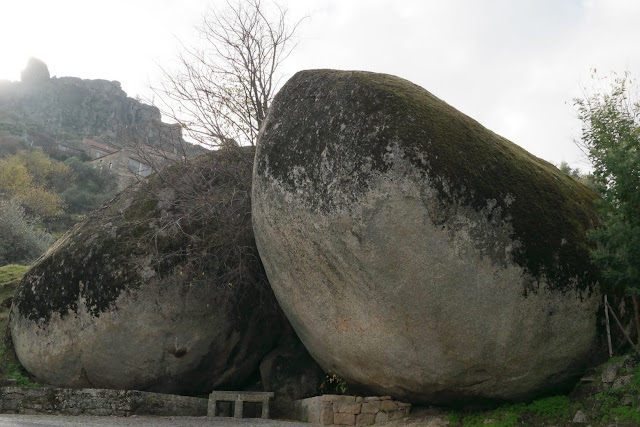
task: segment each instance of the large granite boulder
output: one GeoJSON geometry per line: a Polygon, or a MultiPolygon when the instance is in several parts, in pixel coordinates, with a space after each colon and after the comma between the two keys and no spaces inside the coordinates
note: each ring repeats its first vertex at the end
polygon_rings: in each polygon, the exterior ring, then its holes
{"type": "Polygon", "coordinates": [[[284,320],[267,281],[255,247],[250,221],[250,192],[253,150],[214,153],[194,159],[185,165],[172,167],[127,190],[106,206],[95,212],[60,239],[26,274],[14,298],[9,327],[16,355],[25,368],[42,382],[65,387],[95,387],[181,393],[204,393],[219,387],[239,387],[257,372],[261,360],[278,341],[284,320]]]}
{"type": "Polygon", "coordinates": [[[412,402],[448,402],[473,399],[509,399],[522,398],[569,384],[582,372],[597,346],[598,275],[589,262],[586,230],[597,223],[593,192],[544,161],[488,130],[417,85],[393,76],[363,72],[318,70],[298,72],[276,96],[260,135],[255,163],[252,206],[255,237],[270,282],[282,307],[306,348],[325,370],[335,372],[351,385],[412,402]]]}

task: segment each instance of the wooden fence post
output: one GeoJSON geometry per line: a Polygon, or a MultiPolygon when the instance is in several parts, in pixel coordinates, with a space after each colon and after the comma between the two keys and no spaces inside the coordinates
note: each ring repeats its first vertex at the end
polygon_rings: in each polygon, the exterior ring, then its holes
{"type": "Polygon", "coordinates": [[[626,339],[639,355],[640,355],[640,350],[630,338],[629,336],[624,329],[624,328],[618,319],[609,303],[607,301],[606,305],[608,308],[610,312],[626,339]]]}
{"type": "Polygon", "coordinates": [[[608,311],[608,305],[607,296],[605,293],[604,298],[605,318],[606,324],[607,340],[608,344],[609,356],[610,358],[613,357],[612,348],[611,338],[610,327],[610,321],[608,311]]]}

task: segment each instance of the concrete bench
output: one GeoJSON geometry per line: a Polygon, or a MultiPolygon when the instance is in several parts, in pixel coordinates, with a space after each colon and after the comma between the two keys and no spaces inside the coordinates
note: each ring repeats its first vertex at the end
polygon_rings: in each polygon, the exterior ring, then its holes
{"type": "Polygon", "coordinates": [[[209,395],[208,406],[208,417],[211,418],[216,417],[217,407],[218,402],[232,402],[234,406],[234,418],[243,418],[243,410],[244,402],[257,402],[262,404],[261,418],[269,418],[269,399],[274,396],[274,392],[236,391],[214,391],[209,395]]]}

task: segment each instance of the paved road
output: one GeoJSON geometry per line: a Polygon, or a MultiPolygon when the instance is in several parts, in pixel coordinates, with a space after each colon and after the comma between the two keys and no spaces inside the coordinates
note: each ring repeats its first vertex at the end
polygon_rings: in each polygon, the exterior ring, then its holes
{"type": "Polygon", "coordinates": [[[305,423],[245,418],[241,419],[225,418],[208,419],[204,417],[161,417],[143,416],[121,417],[79,416],[47,415],[23,415],[1,414],[0,419],[0,427],[123,427],[224,427],[228,426],[249,427],[281,426],[286,427],[311,427],[311,424],[305,423]]]}

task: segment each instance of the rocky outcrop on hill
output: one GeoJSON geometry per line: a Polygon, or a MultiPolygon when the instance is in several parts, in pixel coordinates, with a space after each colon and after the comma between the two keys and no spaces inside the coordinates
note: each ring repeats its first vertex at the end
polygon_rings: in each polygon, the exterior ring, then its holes
{"type": "Polygon", "coordinates": [[[64,387],[95,387],[181,393],[204,393],[220,387],[241,387],[246,379],[257,372],[261,360],[278,341],[285,320],[269,287],[255,247],[250,220],[250,190],[253,149],[211,153],[152,176],[148,182],[129,188],[108,205],[94,212],[59,240],[28,272],[17,291],[12,307],[9,328],[17,357],[25,368],[41,382],[64,387]]]}
{"type": "Polygon", "coordinates": [[[41,60],[33,57],[28,60],[26,68],[22,71],[21,76],[21,81],[25,83],[34,83],[43,82],[49,80],[50,74],[47,65],[41,60]]]}
{"type": "Polygon", "coordinates": [[[180,126],[163,123],[158,108],[145,104],[127,96],[118,81],[96,80],[86,80],[75,77],[49,77],[49,72],[45,62],[32,58],[23,72],[21,82],[1,82],[0,87],[0,118],[11,124],[17,123],[26,128],[31,127],[54,137],[62,142],[71,139],[93,138],[122,145],[131,144],[147,144],[170,150],[178,145],[193,148],[183,140],[180,126]]]}
{"type": "Polygon", "coordinates": [[[597,195],[552,166],[490,131],[420,87],[397,77],[373,73],[318,70],[297,73],[276,96],[260,135],[254,168],[253,219],[257,246],[278,301],[307,349],[325,370],[335,372],[352,386],[409,401],[447,403],[461,400],[522,398],[571,383],[585,368],[597,342],[598,274],[589,262],[585,231],[598,223],[593,203],[597,195]]]}

